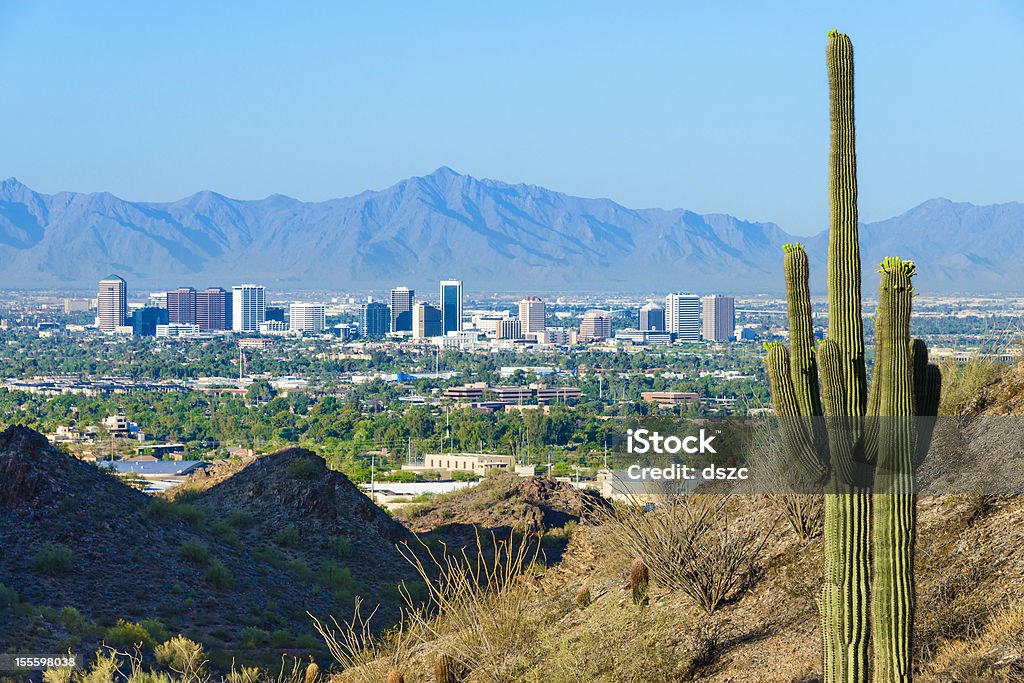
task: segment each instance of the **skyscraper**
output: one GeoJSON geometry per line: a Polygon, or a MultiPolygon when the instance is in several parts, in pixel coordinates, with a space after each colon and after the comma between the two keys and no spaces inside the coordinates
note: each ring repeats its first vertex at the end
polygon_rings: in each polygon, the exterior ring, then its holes
{"type": "Polygon", "coordinates": [[[232,291],[232,313],[233,317],[232,330],[244,332],[258,332],[259,324],[265,320],[266,309],[265,296],[265,287],[261,285],[248,284],[233,286],[232,291]]]}
{"type": "Polygon", "coordinates": [[[127,302],[127,288],[126,281],[118,275],[112,274],[100,281],[97,302],[97,318],[99,330],[112,331],[119,327],[124,326],[126,322],[128,309],[127,302]]]}
{"type": "Polygon", "coordinates": [[[440,281],[440,306],[442,313],[442,334],[446,334],[451,331],[458,331],[462,329],[463,307],[463,284],[461,280],[448,279],[440,281]]]}
{"type": "Polygon", "coordinates": [[[597,341],[609,338],[611,337],[611,317],[606,311],[590,311],[585,314],[580,325],[580,338],[590,341],[597,341]]]}
{"type": "Polygon", "coordinates": [[[387,305],[379,302],[370,302],[360,306],[360,316],[359,320],[360,334],[364,337],[371,338],[385,336],[391,329],[390,325],[391,321],[390,309],[387,305]]]}
{"type": "Polygon", "coordinates": [[[704,341],[725,341],[734,335],[735,325],[735,301],[733,297],[727,297],[716,295],[712,295],[702,298],[702,333],[704,341]]]}
{"type": "Polygon", "coordinates": [[[412,325],[413,337],[416,339],[425,339],[442,335],[442,311],[438,308],[429,304],[423,303],[417,303],[413,306],[412,315],[412,325]]]}
{"type": "Polygon", "coordinates": [[[654,302],[649,302],[639,309],[639,325],[638,329],[641,331],[665,331],[665,308],[654,302]]]}
{"type": "Polygon", "coordinates": [[[166,293],[166,304],[170,324],[196,324],[196,314],[197,294],[195,289],[190,287],[182,287],[166,293]]]}
{"type": "Polygon", "coordinates": [[[324,304],[304,303],[295,302],[290,305],[289,326],[290,330],[305,333],[318,333],[323,331],[325,327],[325,308],[324,304]]]}
{"type": "Polygon", "coordinates": [[[231,325],[229,298],[226,291],[221,288],[209,288],[196,294],[196,312],[195,321],[203,331],[230,329],[231,325]]]}
{"type": "Polygon", "coordinates": [[[665,314],[666,330],[675,334],[678,341],[689,342],[699,342],[701,333],[700,300],[695,294],[669,294],[666,298],[665,314]]]}
{"type": "Polygon", "coordinates": [[[415,296],[415,291],[406,287],[398,287],[390,291],[391,326],[391,330],[396,332],[401,331],[413,331],[412,313],[415,296]]]}
{"type": "Polygon", "coordinates": [[[518,315],[521,325],[521,332],[525,335],[532,333],[540,333],[544,332],[546,325],[546,311],[544,301],[534,295],[521,300],[518,305],[518,315]]]}
{"type": "Polygon", "coordinates": [[[131,320],[134,335],[141,336],[155,336],[157,325],[168,325],[168,312],[166,309],[154,307],[145,307],[134,311],[131,320]]]}
{"type": "Polygon", "coordinates": [[[496,328],[496,339],[523,339],[522,320],[509,318],[498,321],[496,328]]]}

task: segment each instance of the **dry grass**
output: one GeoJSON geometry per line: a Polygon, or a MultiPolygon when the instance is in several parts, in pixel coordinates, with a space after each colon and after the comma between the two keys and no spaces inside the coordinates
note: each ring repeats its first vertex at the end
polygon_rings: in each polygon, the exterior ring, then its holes
{"type": "Polygon", "coordinates": [[[960,683],[1021,683],[1024,679],[1024,605],[1018,604],[1002,612],[992,619],[978,639],[951,641],[941,649],[927,671],[932,680],[960,683]]]}
{"type": "Polygon", "coordinates": [[[351,619],[341,625],[332,616],[328,625],[310,614],[315,628],[324,640],[332,656],[343,670],[336,680],[340,683],[378,683],[386,678],[390,672],[407,666],[410,642],[404,619],[382,635],[377,635],[372,631],[371,623],[376,610],[366,617],[361,614],[362,599],[356,597],[351,619]]]}
{"type": "Polygon", "coordinates": [[[493,551],[487,551],[478,534],[475,552],[471,554],[464,549],[454,552],[445,547],[435,553],[427,545],[422,546],[424,559],[410,548],[399,548],[419,573],[427,588],[427,604],[421,607],[408,592],[403,592],[407,603],[408,631],[422,643],[457,658],[457,662],[473,672],[476,680],[499,681],[510,680],[510,672],[516,669],[522,652],[529,647],[542,617],[533,579],[533,572],[539,547],[538,539],[524,537],[517,541],[515,534],[501,539],[491,536],[493,551]]]}

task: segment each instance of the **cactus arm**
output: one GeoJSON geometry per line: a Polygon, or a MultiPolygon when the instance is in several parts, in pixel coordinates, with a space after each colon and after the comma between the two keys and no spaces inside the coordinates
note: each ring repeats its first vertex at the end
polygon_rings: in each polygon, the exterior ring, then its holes
{"type": "Polygon", "coordinates": [[[820,420],[802,414],[790,370],[792,366],[789,350],[781,343],[768,343],[766,347],[766,366],[771,388],[773,406],[778,419],[787,455],[799,465],[807,477],[815,481],[824,481],[828,474],[827,453],[823,453],[821,447],[816,445],[813,423],[820,420]]]}
{"type": "Polygon", "coordinates": [[[843,356],[842,374],[847,391],[845,415],[863,415],[866,407],[866,382],[862,315],[861,310],[861,271],[858,230],[857,190],[854,113],[854,67],[852,42],[845,34],[834,31],[830,34],[826,53],[830,91],[830,108],[831,130],[829,190],[830,208],[830,230],[828,262],[829,337],[838,344],[843,356]]]}
{"type": "Polygon", "coordinates": [[[800,414],[804,416],[822,416],[822,409],[819,394],[817,370],[814,353],[813,319],[809,288],[809,267],[808,258],[802,244],[785,244],[783,263],[786,287],[790,345],[791,365],[790,369],[800,414]]]}
{"type": "Polygon", "coordinates": [[[919,416],[937,416],[940,398],[941,382],[941,372],[936,364],[929,363],[927,344],[922,339],[914,339],[912,343],[912,351],[914,373],[915,414],[919,416]]]}

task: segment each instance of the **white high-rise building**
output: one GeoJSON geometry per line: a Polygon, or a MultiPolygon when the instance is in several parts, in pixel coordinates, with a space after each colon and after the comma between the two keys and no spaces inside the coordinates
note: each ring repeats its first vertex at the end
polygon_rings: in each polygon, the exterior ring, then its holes
{"type": "Polygon", "coordinates": [[[463,308],[463,284],[461,280],[450,279],[440,281],[440,309],[442,313],[442,335],[449,332],[462,330],[463,308]]]}
{"type": "Polygon", "coordinates": [[[125,325],[128,313],[127,298],[127,288],[126,281],[119,276],[113,274],[99,282],[99,288],[97,300],[97,322],[100,330],[111,332],[125,325]]]}
{"type": "Polygon", "coordinates": [[[702,336],[705,341],[725,341],[734,336],[735,324],[735,298],[716,295],[712,295],[702,298],[702,336]]]}
{"type": "Polygon", "coordinates": [[[413,331],[413,326],[412,313],[415,296],[415,291],[406,287],[397,287],[391,290],[390,296],[391,323],[390,328],[392,332],[407,331],[413,331]]]}
{"type": "Polygon", "coordinates": [[[232,287],[232,330],[246,332],[258,332],[260,323],[265,322],[266,310],[265,287],[261,285],[246,284],[232,287]]]}
{"type": "Polygon", "coordinates": [[[529,335],[532,333],[543,333],[546,326],[546,309],[545,302],[536,296],[530,296],[521,300],[518,305],[518,317],[520,321],[522,334],[529,335]]]}
{"type": "Polygon", "coordinates": [[[688,342],[700,342],[701,331],[700,298],[693,294],[673,294],[666,296],[665,313],[666,331],[676,334],[677,341],[688,342]]]}
{"type": "Polygon", "coordinates": [[[325,308],[324,304],[304,303],[297,302],[290,304],[289,323],[290,330],[306,334],[321,333],[325,327],[325,308]]]}

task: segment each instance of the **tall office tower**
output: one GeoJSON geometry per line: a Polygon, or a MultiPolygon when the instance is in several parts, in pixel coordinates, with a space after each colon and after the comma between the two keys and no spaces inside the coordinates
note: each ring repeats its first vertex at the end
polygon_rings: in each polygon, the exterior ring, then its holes
{"type": "Polygon", "coordinates": [[[167,292],[166,297],[166,303],[170,324],[196,324],[196,307],[197,301],[195,289],[190,287],[183,287],[176,290],[167,292]]]}
{"type": "Polygon", "coordinates": [[[413,306],[412,315],[412,325],[413,337],[416,339],[425,339],[442,335],[443,326],[442,319],[442,311],[438,308],[426,303],[418,303],[413,306]]]}
{"type": "Polygon", "coordinates": [[[309,333],[318,333],[323,331],[325,327],[325,306],[322,304],[306,303],[297,303],[290,304],[289,325],[290,330],[300,332],[304,334],[309,333]]]}
{"type": "Polygon", "coordinates": [[[523,331],[522,320],[509,318],[498,321],[496,327],[496,339],[523,339],[523,331]]]}
{"type": "Polygon", "coordinates": [[[412,313],[415,296],[415,291],[406,287],[398,287],[390,291],[391,327],[391,331],[397,332],[402,331],[413,331],[412,313]]]}
{"type": "Polygon", "coordinates": [[[521,300],[518,305],[518,315],[521,325],[521,331],[523,334],[538,333],[544,332],[546,325],[546,313],[544,301],[534,295],[521,300]]]}
{"type": "Polygon", "coordinates": [[[607,312],[601,311],[590,311],[584,315],[580,325],[580,337],[590,341],[597,341],[609,338],[611,337],[611,317],[607,312]]]}
{"type": "Polygon", "coordinates": [[[712,295],[702,298],[702,334],[705,341],[724,341],[735,335],[735,298],[716,295],[712,295]]]}
{"type": "Polygon", "coordinates": [[[232,330],[246,332],[258,332],[260,323],[265,321],[266,311],[265,287],[261,285],[246,284],[232,287],[232,330]]]}
{"type": "Polygon", "coordinates": [[[391,317],[389,307],[383,303],[368,302],[360,307],[360,316],[359,320],[360,334],[364,337],[370,338],[377,337],[384,337],[391,329],[391,317]]]}
{"type": "Polygon", "coordinates": [[[112,274],[100,281],[97,302],[97,315],[99,330],[110,331],[125,325],[128,313],[127,298],[127,288],[126,281],[118,275],[112,274]]]}
{"type": "Polygon", "coordinates": [[[665,331],[665,308],[654,302],[649,302],[639,309],[639,325],[638,329],[641,331],[665,331]]]}
{"type": "Polygon", "coordinates": [[[689,342],[700,342],[701,327],[700,306],[700,299],[694,294],[669,294],[666,298],[665,314],[666,330],[675,334],[678,341],[689,342]]]}
{"type": "Polygon", "coordinates": [[[200,329],[205,331],[230,329],[231,323],[229,312],[230,311],[229,298],[226,291],[221,288],[210,288],[196,293],[196,311],[195,322],[199,325],[200,329]]]}
{"type": "Polygon", "coordinates": [[[448,279],[440,281],[440,306],[442,313],[442,334],[446,334],[451,331],[458,331],[462,329],[463,307],[463,284],[461,280],[448,279]]]}

